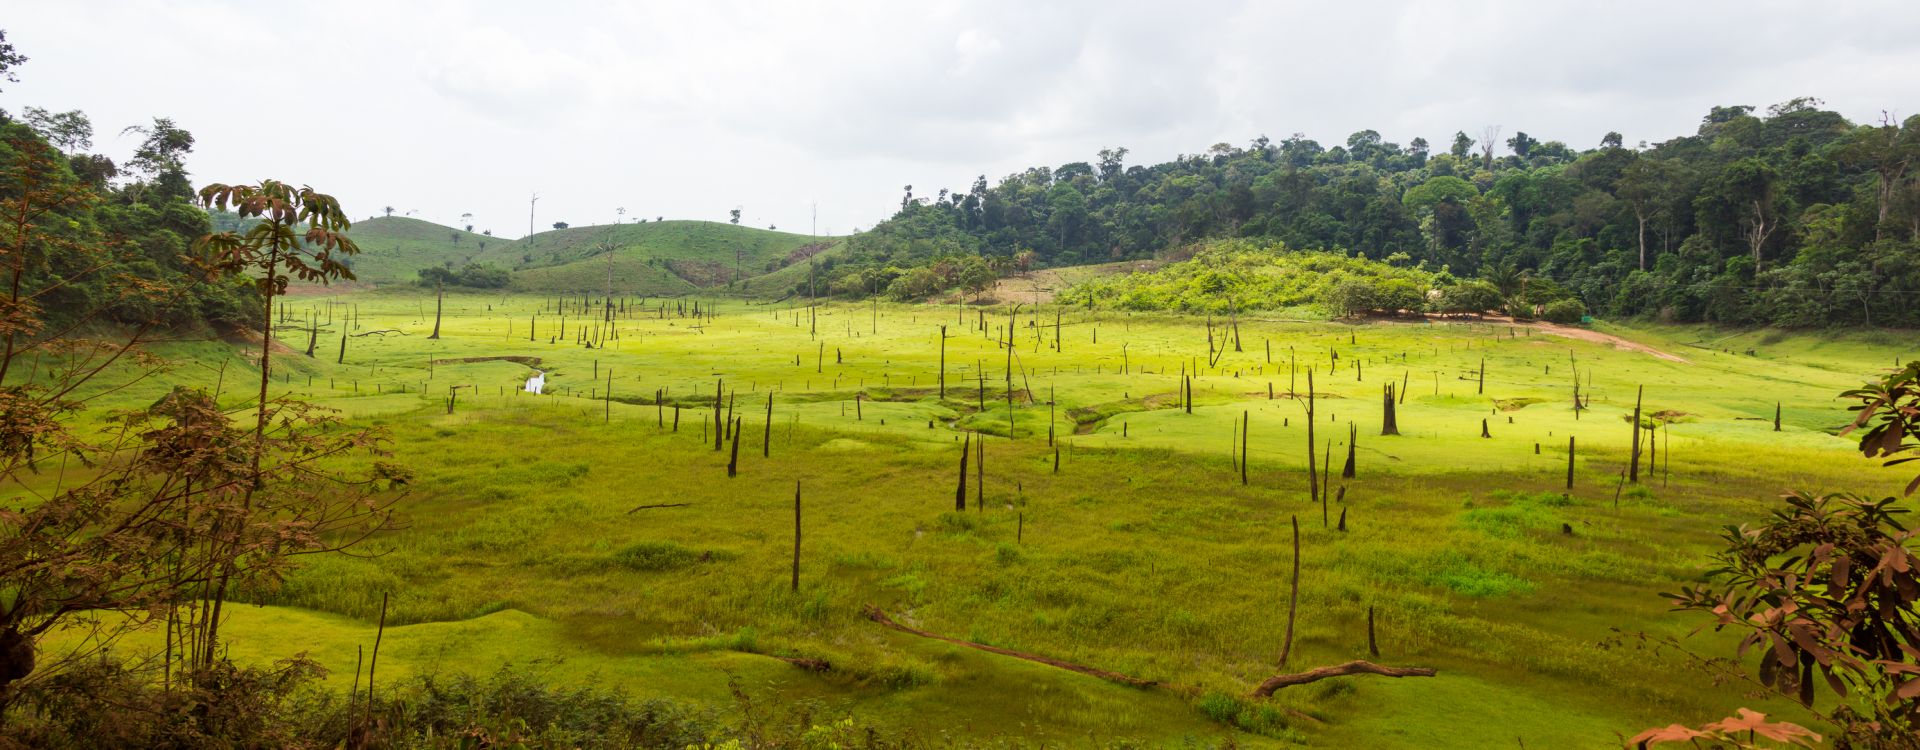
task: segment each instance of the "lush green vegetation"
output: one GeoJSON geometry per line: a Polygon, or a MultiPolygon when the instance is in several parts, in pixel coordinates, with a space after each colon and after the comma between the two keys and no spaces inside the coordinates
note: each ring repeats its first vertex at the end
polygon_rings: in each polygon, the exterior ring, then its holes
{"type": "MultiPolygon", "coordinates": [[[[1399,148],[1364,133],[1329,151],[1297,138],[1148,168],[1121,168],[1123,153],[917,202],[869,234],[828,240],[698,221],[567,227],[510,243],[392,217],[352,227],[332,196],[277,181],[190,189],[182,163],[192,136],[156,120],[125,180],[85,146],[91,129],[79,113],[0,113],[0,338],[0,747],[952,747],[1025,745],[1434,748],[1618,746],[1623,737],[1741,744],[1816,729],[1863,748],[1910,750],[1920,713],[1911,512],[1920,410],[1920,342],[1908,331],[1794,332],[1640,320],[1576,328],[1482,319],[1488,309],[1573,322],[1589,309],[1743,321],[1846,321],[1804,283],[1906,282],[1905,173],[1888,167],[1915,126],[1857,129],[1800,101],[1759,117],[1717,109],[1699,136],[1633,152],[1614,139],[1585,154],[1516,134],[1511,158],[1399,148]],[[1643,270],[1621,271],[1620,211],[1676,241],[1643,270]],[[355,269],[400,284],[316,291],[355,269]],[[1753,264],[1726,244],[1750,204],[1753,264]],[[1026,271],[1033,285],[987,300],[997,280],[1026,271]],[[1048,265],[1151,255],[1155,261],[1055,269],[1048,265]],[[209,324],[263,328],[246,337],[202,335],[209,324]],[[956,291],[964,304],[885,304],[956,291]]],[[[1861,322],[1902,322],[1911,310],[1865,295],[1861,322]]],[[[0,78],[18,61],[0,34],[0,78]]]]}
{"type": "Polygon", "coordinates": [[[414,281],[420,271],[431,268],[454,269],[467,266],[490,247],[497,248],[508,246],[510,241],[408,217],[380,216],[356,222],[349,233],[362,251],[352,259],[352,268],[357,281],[374,284],[406,283],[414,281]]]}
{"type": "Polygon", "coordinates": [[[834,240],[712,222],[692,221],[659,221],[630,224],[570,227],[541,233],[508,245],[490,248],[475,259],[514,271],[514,287],[528,291],[571,292],[606,291],[610,283],[615,294],[683,294],[711,288],[731,289],[752,278],[784,269],[828,248],[834,240]]]}
{"type": "Polygon", "coordinates": [[[1920,326],[1920,171],[1912,167],[1920,150],[1920,118],[1858,125],[1806,98],[1756,111],[1750,106],[1714,107],[1694,134],[1633,148],[1613,133],[1591,150],[1515,132],[1502,142],[1499,128],[1432,143],[1421,137],[1403,146],[1366,129],[1329,148],[1299,133],[1276,143],[1263,136],[1242,148],[1225,143],[1158,165],[1126,165],[1126,148],[1103,150],[1096,161],[1031,168],[990,185],[984,175],[966,189],[906,195],[896,216],[852,240],[852,252],[831,264],[829,289],[867,289],[876,273],[892,278],[942,258],[977,254],[1008,263],[1025,252],[1041,267],[1147,258],[1206,237],[1268,238],[1299,249],[1324,249],[1381,259],[1398,255],[1436,271],[1492,280],[1524,273],[1568,289],[1586,308],[1616,317],[1809,327],[1844,325],[1920,326]]]}
{"type": "MultiPolygon", "coordinates": [[[[450,293],[440,341],[412,295],[374,293],[336,299],[359,307],[358,329],[411,333],[352,340],[345,362],[298,357],[276,385],[391,431],[397,456],[417,472],[400,531],[376,537],[359,557],[317,558],[229,625],[235,656],[256,665],[307,650],[344,690],[388,596],[383,676],[477,673],[543,659],[551,683],[617,685],[635,696],[726,706],[729,676],[749,675],[758,701],[814,700],[894,731],[1059,741],[1083,737],[1463,748],[1524,738],[1530,746],[1600,746],[1648,725],[1719,718],[1737,704],[1812,723],[1788,701],[1745,698],[1670,652],[1641,652],[1612,631],[1681,637],[1698,623],[1669,609],[1659,593],[1696,578],[1725,522],[1763,516],[1780,487],[1814,485],[1890,492],[1905,475],[1876,469],[1827,430],[1847,417],[1831,397],[1880,365],[1916,355],[1912,340],[1605,328],[1685,360],[1495,324],[1299,324],[1241,316],[1242,349],[1205,366],[1202,321],[1063,306],[1060,351],[1053,348],[1054,307],[1013,317],[1019,359],[1011,421],[1006,407],[1002,307],[975,331],[976,311],[954,307],[723,304],[709,320],[680,317],[680,302],[627,300],[617,341],[590,350],[568,340],[597,313],[573,311],[565,339],[550,299],[450,293]],[[1303,522],[1300,626],[1291,663],[1303,667],[1365,656],[1365,612],[1375,609],[1383,662],[1439,667],[1435,680],[1344,679],[1283,691],[1270,703],[1244,695],[1274,668],[1285,612],[1288,517],[1303,522]],[[1325,510],[1308,500],[1301,403],[1310,367],[1331,452],[1344,454],[1349,421],[1360,427],[1358,475],[1325,510]],[[869,603],[929,631],[1163,681],[1180,690],[1142,690],[884,630],[859,614],[869,603]],[[1634,386],[1644,383],[1662,424],[1659,473],[1622,486],[1634,386]],[[983,506],[953,511],[954,462],[967,432],[988,438],[983,506]],[[738,478],[711,440],[714,380],[721,380],[743,422],[738,478]],[[806,509],[800,593],[787,592],[793,482],[800,481],[806,509]],[[1378,437],[1381,385],[1406,381],[1400,437],[1378,437]],[[1249,484],[1240,485],[1231,451],[1241,414],[1251,414],[1249,484]],[[551,396],[516,394],[530,367],[494,356],[538,357],[551,396]],[[1181,370],[1199,368],[1192,414],[1175,405],[1181,370]],[[940,324],[949,326],[947,399],[937,396],[940,324]],[[1569,405],[1572,361],[1592,402],[1577,418],[1569,405]],[[1575,490],[1563,490],[1567,435],[1579,436],[1575,490]],[[760,457],[767,394],[775,397],[769,458],[760,457]],[[769,657],[825,660],[833,668],[815,674],[769,657]],[[1773,398],[1784,402],[1784,432],[1772,432],[1773,398]],[[1476,393],[1480,358],[1487,360],[1487,392],[1476,393]],[[1056,475],[1047,427],[1063,451],[1056,475]],[[464,387],[448,415],[448,386],[464,387]]],[[[231,375],[245,364],[218,346],[172,353],[231,375]]],[[[1712,636],[1684,642],[1706,654],[1728,649],[1712,636]]],[[[114,396],[133,404],[151,397],[137,388],[114,396]]]]}
{"type": "Polygon", "coordinates": [[[1254,241],[1230,241],[1202,246],[1189,258],[1150,272],[1101,276],[1070,288],[1061,298],[1061,302],[1139,311],[1178,311],[1221,315],[1244,311],[1263,311],[1312,306],[1328,307],[1339,313],[1404,310],[1419,311],[1428,306],[1428,292],[1452,282],[1451,276],[1328,252],[1288,252],[1285,248],[1254,241]]]}

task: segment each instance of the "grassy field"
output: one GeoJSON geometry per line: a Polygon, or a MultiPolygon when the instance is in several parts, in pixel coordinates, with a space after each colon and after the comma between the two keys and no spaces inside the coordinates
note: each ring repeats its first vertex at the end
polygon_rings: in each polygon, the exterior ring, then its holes
{"type": "Polygon", "coordinates": [[[606,287],[609,272],[607,247],[611,247],[615,294],[684,294],[781,270],[804,248],[832,243],[833,239],[758,229],[714,222],[677,220],[645,223],[572,227],[548,232],[482,252],[476,259],[515,271],[514,287],[524,291],[549,292],[601,291],[606,287]]]}
{"type": "MultiPolygon", "coordinates": [[[[295,311],[333,309],[313,358],[283,354],[276,384],[391,432],[398,457],[419,474],[404,504],[405,528],[369,542],[371,556],[316,559],[267,600],[232,616],[233,655],[261,661],[307,650],[349,684],[357,645],[371,645],[382,593],[392,596],[382,675],[531,666],[559,681],[614,684],[638,694],[725,704],[730,681],[763,700],[809,700],[926,736],[1075,744],[1229,742],[1255,747],[1613,747],[1645,726],[1716,719],[1741,706],[1804,720],[1790,703],[1713,681],[1677,653],[1644,649],[1615,632],[1683,637],[1702,620],[1670,612],[1660,593],[1700,578],[1721,526],[1761,518],[1784,487],[1892,494],[1903,476],[1863,459],[1830,430],[1847,417],[1836,393],[1920,352],[1913,338],[1599,326],[1671,357],[1498,324],[1241,320],[1238,345],[1211,363],[1204,320],[1051,308],[765,304],[728,300],[633,299],[613,312],[553,309],[547,296],[449,295],[441,340],[428,340],[434,300],[412,292],[292,298],[295,311]],[[1366,614],[1376,616],[1381,664],[1437,667],[1434,679],[1341,678],[1284,690],[1270,701],[1244,697],[1279,665],[1296,519],[1301,562],[1297,634],[1286,672],[1367,657],[1366,614]],[[867,604],[924,631],[1107,669],[1163,684],[1147,690],[888,630],[861,616],[867,604]],[[1657,467],[1627,485],[1628,417],[1641,386],[1647,412],[1662,414],[1657,467]],[[1336,499],[1323,506],[1308,499],[1307,371],[1313,371],[1315,461],[1330,453],[1336,499]],[[742,424],[737,477],[713,442],[715,384],[742,424]],[[953,507],[962,440],[984,439],[985,466],[971,465],[965,512],[953,507]],[[801,590],[789,592],[795,483],[804,497],[801,590]],[[1381,436],[1382,387],[1405,384],[1397,437],[1381,436]],[[517,393],[531,366],[497,357],[537,357],[549,395],[517,393]],[[810,673],[773,657],[825,659],[832,669],[810,673]],[[1568,437],[1578,438],[1573,490],[1565,490],[1568,437]],[[1357,477],[1340,479],[1351,424],[1357,477]],[[1183,373],[1194,376],[1191,413],[1179,402],[1183,373]],[[344,363],[335,363],[341,333],[397,332],[349,338],[344,363]],[[1246,483],[1234,461],[1246,418],[1246,483]],[[1592,408],[1571,409],[1576,376],[1592,408]]],[[[171,344],[180,382],[245,371],[246,361],[223,343],[171,344]]],[[[164,386],[155,382],[112,395],[112,403],[145,404],[164,386]]],[[[1687,641],[1699,653],[1728,655],[1731,644],[1708,632],[1687,641]]],[[[305,349],[305,324],[288,322],[280,335],[296,351],[305,349]]]]}
{"type": "Polygon", "coordinates": [[[348,235],[360,245],[361,253],[353,257],[353,266],[358,282],[370,284],[406,284],[416,281],[418,269],[447,263],[458,268],[488,249],[508,246],[511,241],[463,231],[421,220],[404,217],[376,217],[355,223],[348,235]]]}

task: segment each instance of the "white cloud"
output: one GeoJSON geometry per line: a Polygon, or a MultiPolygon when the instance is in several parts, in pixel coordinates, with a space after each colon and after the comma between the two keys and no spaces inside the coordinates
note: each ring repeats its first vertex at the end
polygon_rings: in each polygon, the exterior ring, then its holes
{"type": "MultiPolygon", "coordinates": [[[[449,224],[467,210],[500,235],[524,232],[527,193],[541,191],[539,223],[611,221],[615,205],[642,216],[720,219],[738,204],[752,224],[804,229],[817,199],[823,230],[871,226],[895,206],[903,183],[925,194],[1034,166],[1090,159],[1100,147],[1128,146],[1136,163],[1297,131],[1330,145],[1368,127],[1401,144],[1419,135],[1438,145],[1490,123],[1587,148],[1609,130],[1654,141],[1689,133],[1712,104],[1767,104],[1811,94],[1858,120],[1888,109],[1920,110],[1918,4],[1875,0],[1821,6],[1729,0],[1557,4],[1486,0],[1457,3],[1212,0],[1194,3],[963,1],[915,5],[847,0],[821,3],[556,3],[359,0],[297,5],[227,1],[24,0],[0,23],[31,61],[0,97],[0,105],[87,109],[104,134],[155,115],[172,116],[200,138],[191,167],[203,180],[283,177],[332,191],[363,216],[388,203],[449,224]]],[[[131,147],[106,137],[103,151],[131,147]]]]}

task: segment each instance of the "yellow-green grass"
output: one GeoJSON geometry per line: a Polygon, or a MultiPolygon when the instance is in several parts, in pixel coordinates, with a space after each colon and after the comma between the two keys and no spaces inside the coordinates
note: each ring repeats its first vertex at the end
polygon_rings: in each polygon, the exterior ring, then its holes
{"type": "MultiPolygon", "coordinates": [[[[1612,642],[1616,631],[1682,637],[1702,623],[1658,595],[1700,579],[1720,526],[1760,518],[1785,486],[1890,494],[1901,481],[1825,431],[1849,416],[1835,394],[1915,351],[1907,341],[1795,334],[1724,353],[1684,345],[1730,335],[1700,328],[1607,329],[1685,357],[1687,362],[1501,326],[1240,321],[1241,347],[1209,365],[1203,319],[1064,311],[1060,352],[1052,351],[1054,309],[1016,319],[1013,438],[986,437],[985,509],[952,510],[962,428],[1007,435],[1006,350],[994,342],[1006,313],[949,307],[722,303],[712,320],[676,316],[679,303],[631,300],[606,348],[583,349],[573,336],[603,316],[569,311],[565,339],[548,297],[451,294],[436,342],[431,297],[379,294],[342,297],[365,331],[405,332],[350,339],[346,364],[335,364],[342,316],[320,340],[317,359],[281,354],[290,377],[275,383],[391,431],[398,458],[418,471],[400,529],[365,546],[378,557],[317,559],[234,623],[235,655],[256,660],[308,648],[350,683],[354,644],[369,644],[382,592],[391,595],[389,646],[381,665],[396,675],[559,658],[553,677],[708,702],[723,696],[729,670],[774,698],[821,698],[878,722],[964,736],[1107,737],[1378,747],[1606,747],[1648,725],[1716,719],[1741,705],[1805,721],[1791,704],[1713,682],[1677,655],[1612,642]],[[1436,679],[1346,678],[1282,691],[1272,704],[1241,698],[1276,666],[1285,628],[1291,517],[1301,522],[1302,574],[1293,670],[1366,656],[1366,610],[1375,609],[1383,664],[1437,666],[1436,679]],[[1289,354],[1316,370],[1317,437],[1339,474],[1350,422],[1358,427],[1357,475],[1325,512],[1307,499],[1305,408],[1289,398],[1289,354]],[[1163,681],[1172,689],[1143,691],[885,630],[859,614],[869,603],[923,629],[1163,681]],[[1622,487],[1634,390],[1646,385],[1645,410],[1682,412],[1662,435],[1660,470],[1622,487]],[[723,380],[744,423],[738,478],[710,437],[715,379],[723,380]],[[805,495],[802,591],[787,592],[794,482],[805,495]],[[1398,438],[1379,436],[1382,384],[1408,382],[1398,438]],[[550,396],[516,394],[531,368],[496,356],[540,356],[550,396]],[[1247,485],[1229,456],[1242,414],[1250,415],[1247,485]],[[1193,414],[1175,406],[1182,368],[1198,369],[1193,414]],[[804,673],[764,654],[827,659],[831,673],[804,673]],[[1575,418],[1570,404],[1575,364],[1594,407],[1575,418]],[[1568,434],[1579,438],[1575,489],[1563,490],[1568,434]],[[947,325],[947,397],[938,398],[939,325],[947,325]],[[768,392],[774,393],[771,458],[760,457],[768,392]],[[468,385],[451,415],[444,400],[452,385],[468,385]]],[[[244,404],[245,360],[215,344],[176,345],[178,382],[205,382],[227,360],[226,401],[244,404]]],[[[1688,642],[1701,653],[1730,654],[1729,640],[1708,632],[1688,642]]],[[[161,383],[116,392],[107,404],[144,404],[161,383]]],[[[293,298],[295,309],[320,308],[321,298],[293,298]]]]}

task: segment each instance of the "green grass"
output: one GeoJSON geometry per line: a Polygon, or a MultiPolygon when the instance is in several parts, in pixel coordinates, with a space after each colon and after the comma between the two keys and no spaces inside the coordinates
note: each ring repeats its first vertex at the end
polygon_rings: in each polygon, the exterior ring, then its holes
{"type": "Polygon", "coordinates": [[[407,217],[376,217],[355,222],[348,234],[360,246],[361,252],[353,258],[353,268],[358,282],[382,285],[414,283],[418,269],[449,264],[457,268],[486,252],[510,245],[512,241],[490,237],[407,217]]]}
{"type": "Polygon", "coordinates": [[[613,247],[613,288],[618,294],[677,295],[771,273],[786,267],[803,247],[831,244],[835,239],[743,227],[715,222],[680,220],[616,225],[583,226],[544,232],[502,247],[490,246],[478,259],[514,270],[516,289],[540,292],[603,291],[608,283],[607,246],[613,247]]]}
{"type": "MultiPolygon", "coordinates": [[[[570,310],[563,339],[549,297],[449,294],[441,340],[431,342],[432,297],[378,292],[338,298],[359,307],[362,329],[405,333],[351,339],[345,364],[334,364],[340,325],[320,339],[321,359],[281,354],[275,384],[388,430],[417,479],[403,503],[405,528],[367,543],[364,556],[315,559],[230,626],[237,658],[263,660],[306,649],[350,683],[355,645],[369,645],[383,592],[391,599],[382,675],[540,663],[557,680],[617,685],[641,694],[723,703],[729,674],[775,699],[821,698],[882,723],[980,740],[1016,735],[1059,744],[1132,737],[1152,745],[1230,739],[1247,746],[1610,747],[1646,726],[1714,720],[1741,706],[1805,721],[1790,703],[1715,684],[1677,655],[1614,643],[1617,630],[1682,637],[1702,620],[1671,611],[1659,594],[1697,579],[1723,525],[1761,518],[1784,486],[1892,494],[1904,475],[1877,467],[1827,431],[1848,416],[1835,394],[1916,351],[1912,339],[1754,333],[1756,354],[1685,346],[1735,332],[1667,327],[1611,330],[1687,358],[1681,363],[1599,344],[1479,324],[1342,324],[1242,319],[1242,348],[1209,365],[1201,319],[1068,310],[1060,352],[1019,317],[1013,389],[1036,397],[1006,406],[1007,350],[994,341],[1007,317],[948,307],[769,304],[725,300],[711,321],[659,314],[658,300],[631,304],[606,349],[571,344],[585,315],[570,310]],[[1302,534],[1300,609],[1290,669],[1364,658],[1366,611],[1375,610],[1383,663],[1438,667],[1436,679],[1347,678],[1283,691],[1271,702],[1243,697],[1275,667],[1283,636],[1293,520],[1302,534]],[[1097,666],[1176,686],[1146,691],[882,629],[859,614],[869,603],[931,632],[1097,666]],[[1686,412],[1661,437],[1662,470],[1621,488],[1635,389],[1644,384],[1646,410],[1686,412]],[[1307,500],[1305,413],[1287,362],[1316,368],[1315,460],[1330,447],[1342,500],[1323,508],[1307,500]],[[986,437],[984,505],[952,506],[962,427],[1016,438],[986,437]],[[710,437],[715,379],[723,380],[743,425],[738,478],[710,437]],[[801,592],[788,592],[794,482],[805,495],[801,592]],[[1399,437],[1378,436],[1382,385],[1406,379],[1399,437]],[[531,368],[496,356],[539,356],[550,396],[516,394],[531,368]],[[1250,416],[1248,484],[1230,462],[1242,414],[1250,416]],[[1350,421],[1358,427],[1357,478],[1338,480],[1350,421]],[[1577,363],[1593,409],[1573,414],[1569,362],[1577,363]],[[1197,371],[1191,415],[1173,401],[1182,370],[1197,371]],[[827,674],[802,672],[767,655],[827,659],[827,674]],[[939,397],[939,325],[948,325],[946,398],[939,397]],[[1567,436],[1578,437],[1574,489],[1564,489],[1567,436]],[[453,415],[443,401],[450,385],[468,385],[453,415]],[[1050,392],[1060,460],[1046,443],[1050,392]],[[1774,402],[1783,404],[1785,430],[1771,430],[1774,402]]],[[[169,345],[179,381],[246,380],[246,361],[219,343],[169,345]]],[[[148,404],[167,384],[150,382],[105,397],[103,406],[148,404]]],[[[1728,639],[1708,633],[1688,641],[1700,653],[1730,654],[1728,639]]]]}

